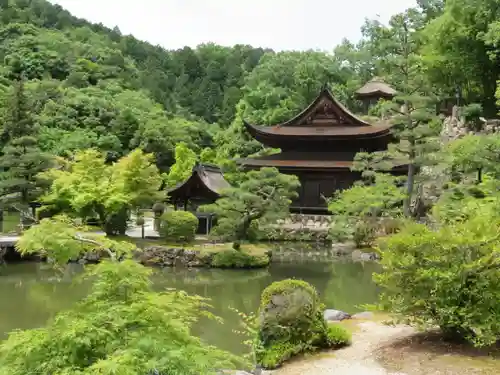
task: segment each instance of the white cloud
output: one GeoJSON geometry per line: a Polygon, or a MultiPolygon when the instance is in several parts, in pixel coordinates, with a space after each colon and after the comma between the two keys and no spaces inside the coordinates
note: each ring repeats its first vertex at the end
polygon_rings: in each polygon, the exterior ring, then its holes
{"type": "Polygon", "coordinates": [[[360,39],[360,30],[365,18],[378,18],[383,22],[387,22],[391,15],[415,5],[415,0],[253,0],[143,0],[139,1],[127,0],[48,0],[62,6],[77,16],[95,22],[100,22],[109,27],[118,26],[122,32],[167,48],[180,48],[186,45],[193,47],[201,43],[212,42],[224,45],[233,45],[239,43],[272,48],[276,50],[291,49],[303,50],[308,49],[318,49],[330,51],[345,37],[351,40],[360,39]]]}

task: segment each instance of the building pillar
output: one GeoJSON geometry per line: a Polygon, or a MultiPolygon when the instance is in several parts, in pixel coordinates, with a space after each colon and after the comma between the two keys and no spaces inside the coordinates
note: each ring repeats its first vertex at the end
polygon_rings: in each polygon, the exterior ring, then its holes
{"type": "Polygon", "coordinates": [[[210,229],[211,215],[208,215],[206,219],[206,233],[208,236],[210,229]]]}

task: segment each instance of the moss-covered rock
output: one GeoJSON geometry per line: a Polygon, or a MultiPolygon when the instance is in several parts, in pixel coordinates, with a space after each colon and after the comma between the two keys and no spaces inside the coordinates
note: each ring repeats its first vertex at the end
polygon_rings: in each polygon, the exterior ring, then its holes
{"type": "Polygon", "coordinates": [[[270,285],[262,294],[259,314],[258,343],[257,360],[264,368],[271,369],[277,367],[290,358],[301,353],[325,348],[338,347],[348,344],[350,340],[348,332],[340,332],[342,327],[329,328],[323,316],[324,306],[321,302],[314,287],[306,282],[299,280],[287,279],[270,285]]]}

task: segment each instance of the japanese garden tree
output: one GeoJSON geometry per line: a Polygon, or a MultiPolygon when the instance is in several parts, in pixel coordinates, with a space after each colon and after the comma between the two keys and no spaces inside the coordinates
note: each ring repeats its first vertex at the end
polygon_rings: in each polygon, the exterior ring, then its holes
{"type": "Polygon", "coordinates": [[[399,226],[398,220],[403,214],[403,204],[405,193],[402,178],[383,173],[370,173],[370,179],[366,182],[360,181],[350,188],[338,192],[328,201],[328,209],[334,216],[329,235],[336,240],[354,240],[358,246],[367,246],[372,245],[377,235],[390,233],[399,226]]]}
{"type": "Polygon", "coordinates": [[[472,135],[472,134],[450,142],[443,151],[444,156],[448,158],[448,163],[453,173],[460,173],[460,180],[462,180],[471,174],[476,174],[476,182],[481,184],[483,173],[490,173],[497,177],[500,177],[500,170],[499,166],[500,156],[500,136],[495,134],[487,135],[472,135]]]}
{"type": "Polygon", "coordinates": [[[422,167],[434,164],[433,156],[440,148],[436,138],[437,130],[432,125],[436,121],[435,108],[435,98],[425,74],[424,66],[419,52],[422,42],[417,30],[418,24],[418,14],[411,9],[404,13],[398,14],[392,17],[388,27],[379,26],[378,34],[379,38],[375,48],[379,54],[383,54],[387,57],[380,60],[381,68],[385,73],[398,92],[394,99],[386,104],[386,108],[392,115],[393,130],[399,141],[391,146],[389,151],[393,156],[394,160],[404,162],[408,165],[408,173],[406,183],[406,196],[404,200],[404,212],[407,217],[417,214],[414,209],[413,200],[418,201],[421,197],[414,194],[421,191],[415,188],[419,182],[417,178],[418,170],[422,167]]]}
{"type": "Polygon", "coordinates": [[[285,217],[289,212],[289,207],[292,201],[297,195],[297,191],[300,186],[297,176],[282,174],[275,168],[261,168],[261,169],[240,174],[240,183],[236,186],[229,188],[222,192],[222,196],[213,204],[202,206],[203,211],[215,213],[219,219],[215,228],[217,234],[238,240],[250,240],[252,226],[257,220],[260,224],[273,223],[278,219],[285,217]]]}
{"type": "Polygon", "coordinates": [[[127,227],[127,222],[130,212],[140,208],[147,208],[162,197],[159,189],[161,185],[161,177],[155,164],[153,155],[144,153],[140,150],[135,150],[112,165],[106,164],[104,155],[98,151],[90,149],[76,154],[74,161],[70,162],[69,170],[55,170],[47,172],[43,176],[53,181],[50,190],[40,199],[47,204],[47,210],[60,211],[84,219],[97,217],[102,228],[108,235],[124,234],[127,227]]]}

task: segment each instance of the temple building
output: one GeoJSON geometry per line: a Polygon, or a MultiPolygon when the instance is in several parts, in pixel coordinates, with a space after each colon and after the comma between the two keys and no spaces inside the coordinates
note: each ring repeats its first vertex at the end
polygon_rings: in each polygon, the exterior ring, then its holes
{"type": "Polygon", "coordinates": [[[225,180],[220,169],[216,166],[205,164],[196,164],[193,168],[190,176],[184,181],[167,191],[167,198],[168,202],[172,203],[175,209],[181,209],[193,212],[197,217],[199,221],[198,234],[208,234],[210,230],[215,223],[214,215],[210,213],[198,212],[198,207],[202,205],[214,203],[220,196],[221,191],[229,187],[229,183],[225,180]]]}
{"type": "Polygon", "coordinates": [[[379,77],[374,77],[363,86],[355,92],[355,97],[363,103],[363,110],[365,114],[368,113],[369,109],[378,103],[380,99],[388,100],[392,100],[396,94],[396,90],[389,85],[390,84],[385,83],[383,79],[379,77]]]}
{"type": "MultiPolygon", "coordinates": [[[[357,117],[335,99],[326,85],[311,104],[297,115],[288,121],[270,126],[260,126],[243,121],[246,128],[253,138],[268,147],[281,149],[280,153],[261,157],[241,159],[238,162],[248,169],[257,169],[263,167],[277,167],[282,173],[293,174],[299,177],[301,184],[298,198],[292,203],[291,210],[296,213],[313,214],[328,214],[325,198],[330,198],[336,190],[348,188],[361,177],[360,173],[351,170],[356,152],[372,152],[386,150],[393,138],[389,123],[373,125],[357,117]]],[[[399,174],[406,173],[406,166],[392,168],[392,173],[399,174]]]]}

